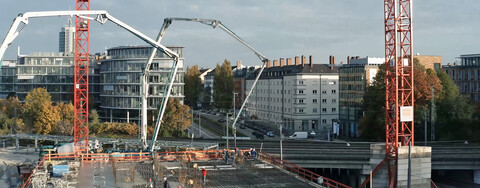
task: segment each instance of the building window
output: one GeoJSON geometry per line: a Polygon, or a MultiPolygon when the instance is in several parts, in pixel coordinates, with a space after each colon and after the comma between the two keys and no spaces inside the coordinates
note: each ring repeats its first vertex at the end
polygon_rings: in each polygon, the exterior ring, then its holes
{"type": "Polygon", "coordinates": [[[303,113],[304,112],[303,109],[299,109],[298,111],[299,113],[303,113]]]}
{"type": "Polygon", "coordinates": [[[322,112],[327,112],[327,108],[322,108],[322,112]]]}
{"type": "Polygon", "coordinates": [[[298,94],[303,94],[304,92],[304,90],[298,90],[298,94]]]}
{"type": "Polygon", "coordinates": [[[332,108],[332,112],[336,112],[336,108],[332,108]]]}
{"type": "Polygon", "coordinates": [[[317,94],[317,90],[313,90],[313,94],[317,94]]]}
{"type": "Polygon", "coordinates": [[[332,99],[332,103],[336,103],[336,99],[332,99]]]}
{"type": "Polygon", "coordinates": [[[302,81],[301,79],[299,82],[300,85],[303,85],[304,83],[303,79],[302,81]]]}
{"type": "Polygon", "coordinates": [[[328,92],[326,90],[322,90],[322,94],[326,94],[328,92]]]}
{"type": "Polygon", "coordinates": [[[326,103],[327,101],[327,99],[322,99],[322,103],[326,103]]]}
{"type": "Polygon", "coordinates": [[[332,94],[335,94],[336,92],[336,90],[332,90],[332,94]]]}
{"type": "Polygon", "coordinates": [[[299,99],[299,103],[304,103],[304,100],[303,99],[299,99]]]}
{"type": "Polygon", "coordinates": [[[317,99],[313,99],[313,103],[317,103],[317,99]]]}
{"type": "Polygon", "coordinates": [[[322,123],[326,123],[328,121],[326,119],[322,119],[322,123]]]}
{"type": "Polygon", "coordinates": [[[316,113],[317,112],[317,108],[313,108],[313,112],[316,113]]]}

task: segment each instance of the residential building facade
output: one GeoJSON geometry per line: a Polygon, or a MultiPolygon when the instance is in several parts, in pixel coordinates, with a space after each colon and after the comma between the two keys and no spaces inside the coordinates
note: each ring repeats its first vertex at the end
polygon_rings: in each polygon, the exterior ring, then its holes
{"type": "Polygon", "coordinates": [[[348,64],[345,64],[339,68],[339,79],[340,87],[339,85],[340,114],[339,118],[340,130],[340,135],[348,137],[356,137],[360,136],[358,128],[360,120],[364,113],[362,106],[363,106],[363,97],[368,86],[372,84],[380,66],[378,65],[384,64],[385,58],[377,58],[367,57],[363,58],[355,57],[355,58],[347,60],[348,64]]]}
{"type": "Polygon", "coordinates": [[[16,64],[17,66],[17,60],[4,60],[2,63],[1,67],[0,84],[0,97],[2,98],[6,98],[10,95],[14,96],[16,95],[17,85],[16,86],[17,80],[17,69],[16,64]]]}
{"type": "MultiPolygon", "coordinates": [[[[100,118],[105,121],[128,122],[138,122],[139,118],[141,91],[141,78],[146,61],[152,50],[152,46],[121,46],[108,49],[106,56],[101,62],[100,80],[102,88],[100,95],[101,103],[101,109],[100,118]]],[[[164,95],[164,91],[172,68],[173,60],[162,53],[157,53],[152,63],[149,77],[148,110],[151,113],[158,108],[164,95]]],[[[176,74],[170,97],[177,98],[183,103],[184,95],[184,76],[185,72],[184,68],[183,47],[167,47],[180,55],[178,71],[176,74]]]]}
{"type": "Polygon", "coordinates": [[[233,71],[234,83],[235,103],[235,108],[237,113],[239,109],[240,109],[246,98],[246,96],[249,90],[247,90],[246,83],[246,78],[250,77],[251,74],[260,67],[258,66],[242,66],[240,61],[238,61],[237,64],[237,68],[233,71]]]}
{"type": "MultiPolygon", "coordinates": [[[[247,107],[246,112],[248,117],[256,117],[262,120],[281,123],[285,129],[293,131],[317,131],[332,130],[333,122],[338,121],[339,111],[338,86],[338,72],[329,65],[321,64],[313,64],[311,55],[310,58],[310,63],[306,64],[306,57],[302,56],[300,64],[300,57],[295,57],[295,63],[294,65],[289,57],[285,65],[283,57],[279,63],[275,60],[272,67],[269,61],[255,88],[247,103],[247,107]]],[[[246,90],[248,91],[252,86],[258,71],[258,70],[246,78],[246,90]]]]}
{"type": "MultiPolygon", "coordinates": [[[[2,65],[2,80],[0,84],[1,89],[0,93],[3,99],[9,95],[15,95],[23,102],[28,93],[32,91],[35,88],[45,88],[50,94],[54,103],[64,102],[66,103],[73,102],[73,86],[74,60],[74,56],[64,56],[63,53],[57,52],[40,52],[29,55],[19,55],[17,61],[4,61],[2,65]]],[[[96,62],[94,56],[90,56],[89,67],[89,83],[90,105],[94,106],[100,102],[98,96],[100,92],[99,81],[100,76],[99,74],[100,66],[96,62]]]]}
{"type": "Polygon", "coordinates": [[[459,57],[460,63],[452,65],[451,64],[442,67],[446,72],[452,79],[459,88],[460,92],[461,93],[469,96],[471,100],[476,102],[480,102],[480,54],[466,54],[459,57]]]}

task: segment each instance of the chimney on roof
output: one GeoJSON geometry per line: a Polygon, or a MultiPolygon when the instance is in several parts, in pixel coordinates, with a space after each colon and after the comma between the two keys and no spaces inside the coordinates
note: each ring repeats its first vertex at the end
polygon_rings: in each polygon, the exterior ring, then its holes
{"type": "Polygon", "coordinates": [[[335,64],[335,60],[334,56],[331,55],[329,61],[330,66],[331,65],[335,64]]]}
{"type": "Polygon", "coordinates": [[[280,62],[279,66],[282,67],[284,66],[284,61],[285,59],[284,58],[280,58],[280,62]]]}
{"type": "Polygon", "coordinates": [[[286,63],[287,67],[288,66],[292,65],[292,59],[291,58],[287,58],[286,63]]]}
{"type": "Polygon", "coordinates": [[[271,61],[269,59],[267,62],[266,68],[270,68],[271,66],[271,61]]]}
{"type": "Polygon", "coordinates": [[[309,61],[310,67],[313,67],[313,59],[311,54],[309,57],[309,61]]]}
{"type": "Polygon", "coordinates": [[[301,63],[299,62],[300,60],[299,56],[295,56],[295,65],[297,66],[301,63]]]}
{"type": "Polygon", "coordinates": [[[273,60],[273,67],[277,67],[278,65],[278,60],[273,60]]]}
{"type": "Polygon", "coordinates": [[[303,54],[301,57],[302,57],[302,61],[301,64],[302,62],[302,67],[304,67],[306,63],[306,58],[303,54]]]}
{"type": "Polygon", "coordinates": [[[237,61],[237,69],[241,69],[242,64],[241,61],[237,61]]]}
{"type": "Polygon", "coordinates": [[[347,56],[347,64],[350,64],[350,56],[347,56]]]}
{"type": "Polygon", "coordinates": [[[329,65],[331,70],[334,70],[335,60],[334,56],[330,56],[330,64],[329,65]]]}

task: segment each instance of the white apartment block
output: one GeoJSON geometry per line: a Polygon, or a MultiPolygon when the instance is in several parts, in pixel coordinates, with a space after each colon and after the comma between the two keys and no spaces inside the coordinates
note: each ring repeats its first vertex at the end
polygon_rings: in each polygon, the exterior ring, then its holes
{"type": "MultiPolygon", "coordinates": [[[[247,115],[251,116],[255,116],[260,119],[283,124],[284,128],[294,131],[320,131],[329,129],[332,130],[333,122],[337,122],[339,117],[339,78],[337,70],[325,64],[312,64],[310,56],[310,63],[306,65],[306,58],[302,56],[302,64],[296,56],[293,66],[289,57],[285,66],[283,62],[284,58],[280,59],[280,64],[275,60],[272,67],[269,63],[264,71],[247,103],[247,115]]],[[[247,90],[251,88],[256,74],[254,74],[246,80],[247,90]]]]}

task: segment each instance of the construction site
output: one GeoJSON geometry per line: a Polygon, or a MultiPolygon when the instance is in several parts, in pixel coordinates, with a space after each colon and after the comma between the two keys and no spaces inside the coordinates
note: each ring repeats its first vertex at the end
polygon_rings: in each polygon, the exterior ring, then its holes
{"type": "Polygon", "coordinates": [[[166,183],[170,187],[321,187],[321,185],[313,182],[322,182],[326,185],[349,187],[342,184],[338,184],[328,178],[322,179],[316,174],[287,163],[283,164],[280,160],[266,154],[259,155],[258,159],[239,156],[227,164],[218,150],[210,151],[161,152],[152,156],[148,153],[129,153],[93,154],[88,156],[86,161],[80,162],[70,155],[52,155],[44,158],[33,171],[32,176],[25,182],[24,187],[47,187],[51,186],[58,187],[164,187],[166,183]],[[206,170],[205,182],[203,182],[202,169],[206,170]]]}
{"type": "MultiPolygon", "coordinates": [[[[90,0],[76,0],[76,9],[72,11],[27,12],[19,15],[14,21],[0,49],[0,58],[4,55],[7,48],[28,23],[29,18],[64,16],[75,17],[75,33],[74,114],[74,130],[73,143],[47,148],[42,148],[40,161],[25,166],[25,170],[18,170],[22,177],[23,187],[193,187],[350,187],[343,184],[283,160],[278,156],[248,148],[233,149],[228,147],[228,139],[224,149],[219,147],[185,145],[172,149],[172,145],[162,145],[157,138],[179,64],[179,55],[160,43],[168,27],[175,21],[194,22],[221,29],[254,53],[263,64],[239,111],[244,110],[245,104],[269,60],[253,47],[218,20],[193,18],[166,18],[155,40],[114,17],[104,10],[90,10],[90,0]],[[152,46],[152,51],[145,65],[141,83],[141,115],[139,140],[135,146],[119,148],[114,145],[110,148],[103,147],[101,142],[89,140],[88,117],[89,112],[88,95],[88,66],[90,22],[106,23],[109,20],[152,46]],[[147,111],[148,81],[151,63],[158,50],[173,60],[169,78],[164,90],[155,124],[151,142],[147,140],[147,111]]],[[[372,145],[372,150],[378,157],[372,165],[372,170],[361,186],[366,187],[372,179],[390,187],[410,187],[410,179],[402,178],[407,176],[406,164],[410,165],[410,147],[419,159],[417,165],[430,169],[431,148],[425,147],[415,147],[413,129],[413,61],[412,57],[413,45],[412,37],[411,0],[385,0],[385,43],[386,77],[386,142],[381,146],[372,145]]],[[[412,182],[419,187],[430,187],[430,172],[422,172],[421,178],[412,182]]],[[[239,112],[231,124],[235,134],[236,124],[240,116],[239,112]]],[[[19,185],[19,181],[11,182],[10,186],[15,187],[19,185]]]]}

